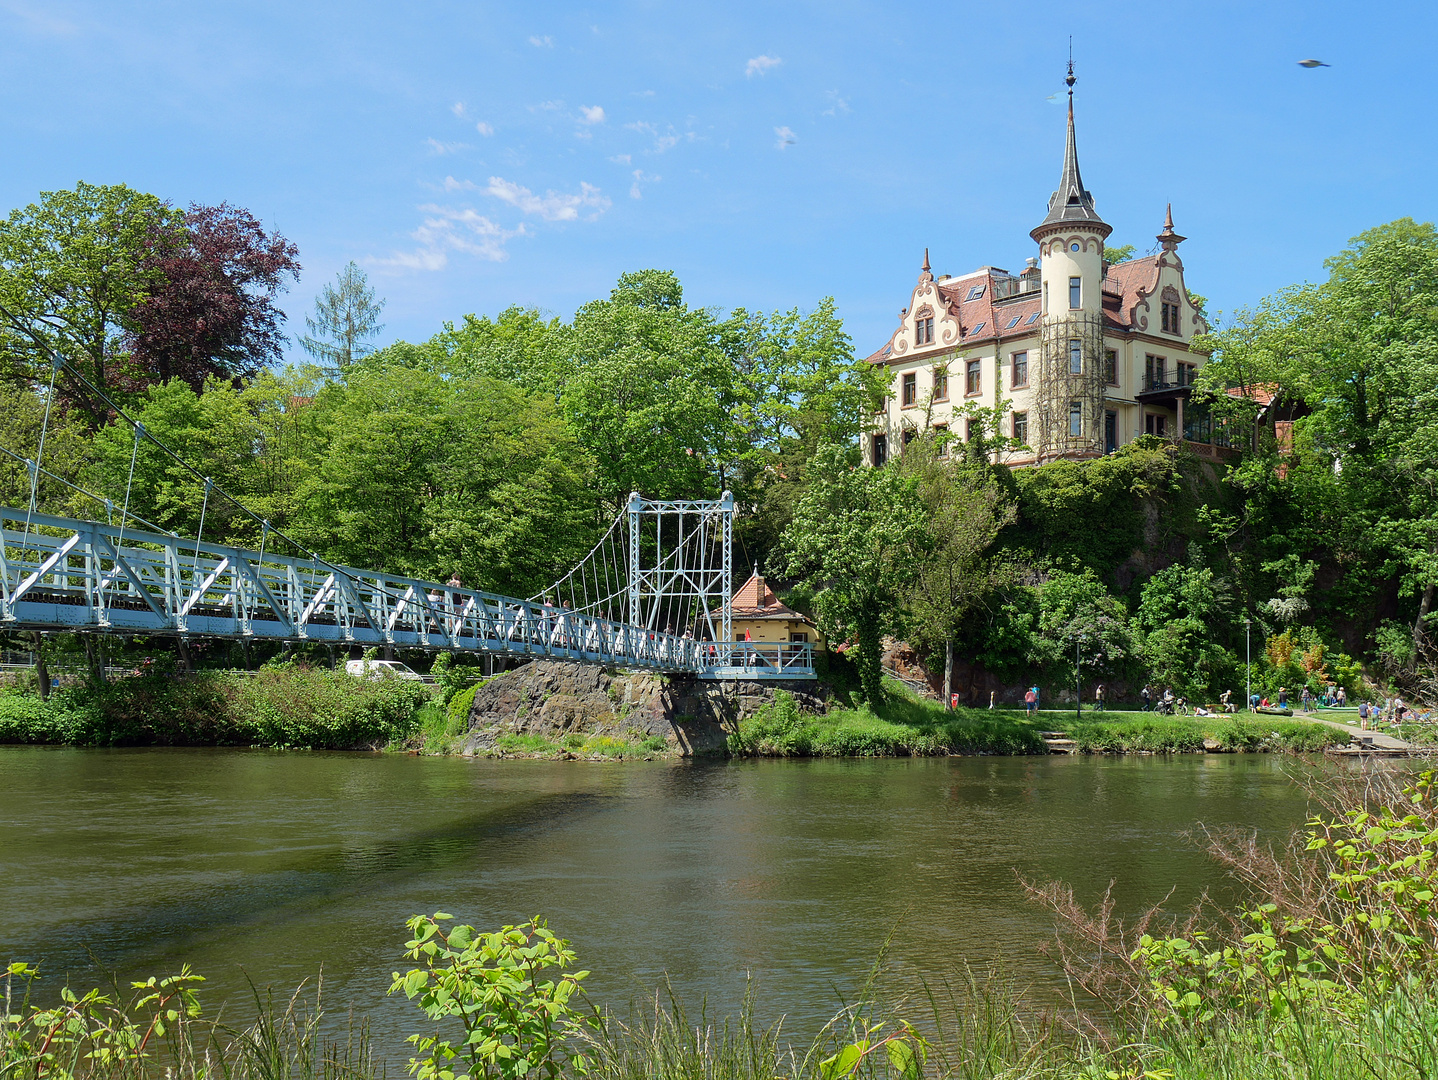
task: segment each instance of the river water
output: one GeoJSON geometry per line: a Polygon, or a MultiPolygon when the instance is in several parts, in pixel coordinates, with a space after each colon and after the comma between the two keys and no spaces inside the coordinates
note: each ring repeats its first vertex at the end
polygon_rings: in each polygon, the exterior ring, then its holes
{"type": "Polygon", "coordinates": [[[888,979],[943,981],[962,964],[994,961],[1041,993],[1061,989],[1061,977],[1037,947],[1052,936],[1052,919],[1025,901],[1016,877],[1066,880],[1090,901],[1113,879],[1120,910],[1132,911],[1174,892],[1175,905],[1226,885],[1186,833],[1199,825],[1242,825],[1277,840],[1305,819],[1306,797],[1287,777],[1294,761],[1274,756],[1066,757],[606,764],[448,759],[387,755],[209,750],[100,750],[0,747],[0,958],[39,961],[52,989],[64,979],[88,987],[111,971],[126,977],[168,973],[186,962],[208,977],[212,1002],[243,990],[245,977],[286,990],[323,969],[328,1004],[367,1012],[384,1044],[417,1027],[409,1003],[384,997],[391,973],[401,967],[405,917],[441,910],[486,929],[541,914],[578,949],[594,998],[621,1005],[651,992],[666,974],[691,1004],[705,996],[721,1014],[735,1009],[752,972],[764,1017],[787,1014],[801,1027],[825,1017],[861,984],[885,937],[893,933],[888,979]]]}

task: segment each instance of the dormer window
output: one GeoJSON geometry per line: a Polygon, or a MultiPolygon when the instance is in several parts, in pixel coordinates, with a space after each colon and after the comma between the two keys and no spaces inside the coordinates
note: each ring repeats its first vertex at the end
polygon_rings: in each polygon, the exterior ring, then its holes
{"type": "Polygon", "coordinates": [[[985,285],[977,285],[970,289],[966,297],[966,301],[972,301],[980,299],[984,295],[985,285]]]}
{"type": "Polygon", "coordinates": [[[933,316],[915,319],[915,343],[920,346],[934,343],[934,321],[933,316]]]}
{"type": "Polygon", "coordinates": [[[1082,307],[1082,292],[1081,277],[1075,276],[1069,278],[1070,309],[1078,309],[1082,307]]]}

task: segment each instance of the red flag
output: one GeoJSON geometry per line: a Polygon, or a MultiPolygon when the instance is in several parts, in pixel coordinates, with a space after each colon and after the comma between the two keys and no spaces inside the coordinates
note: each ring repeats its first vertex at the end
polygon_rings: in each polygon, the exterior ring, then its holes
{"type": "Polygon", "coordinates": [[[752,641],[751,632],[746,628],[744,639],[746,643],[752,641]]]}

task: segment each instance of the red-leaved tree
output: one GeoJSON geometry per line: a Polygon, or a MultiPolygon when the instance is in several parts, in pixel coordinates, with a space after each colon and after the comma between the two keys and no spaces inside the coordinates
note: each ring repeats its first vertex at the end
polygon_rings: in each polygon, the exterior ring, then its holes
{"type": "Polygon", "coordinates": [[[208,377],[235,379],[247,377],[281,355],[285,338],[280,328],[284,317],[274,301],[300,270],[297,247],[278,233],[267,233],[250,211],[223,203],[218,206],[191,205],[181,221],[156,219],[144,263],[147,281],[146,293],[129,314],[129,333],[131,390],[180,377],[198,392],[208,377]]]}

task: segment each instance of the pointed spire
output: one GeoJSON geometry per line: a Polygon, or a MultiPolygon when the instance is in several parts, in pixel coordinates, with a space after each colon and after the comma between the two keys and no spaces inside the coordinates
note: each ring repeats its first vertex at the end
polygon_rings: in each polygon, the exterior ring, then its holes
{"type": "Polygon", "coordinates": [[[1176,251],[1178,245],[1187,238],[1176,233],[1173,226],[1171,203],[1168,203],[1163,231],[1156,237],[1160,242],[1164,251],[1172,253],[1176,251]]]}
{"type": "Polygon", "coordinates": [[[926,246],[924,253],[924,258],[919,277],[919,282],[930,282],[934,280],[931,270],[929,256],[929,251],[926,246]]]}
{"type": "Polygon", "coordinates": [[[1071,60],[1065,81],[1069,88],[1068,97],[1067,131],[1064,162],[1059,188],[1051,195],[1046,219],[1030,233],[1036,241],[1041,233],[1050,231],[1051,227],[1073,224],[1082,225],[1100,232],[1106,238],[1112,230],[1097,213],[1091,193],[1084,188],[1078,161],[1073,104],[1073,86],[1076,81],[1071,60]]]}

